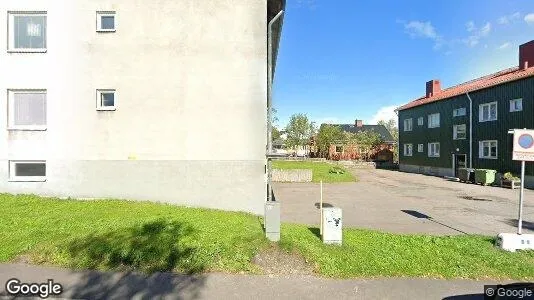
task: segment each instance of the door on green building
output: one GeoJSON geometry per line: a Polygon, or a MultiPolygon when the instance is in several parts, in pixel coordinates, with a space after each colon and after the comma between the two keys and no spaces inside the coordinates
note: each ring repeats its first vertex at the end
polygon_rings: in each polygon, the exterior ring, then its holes
{"type": "Polygon", "coordinates": [[[467,163],[466,154],[454,154],[454,173],[457,178],[458,176],[458,169],[467,167],[467,163]]]}

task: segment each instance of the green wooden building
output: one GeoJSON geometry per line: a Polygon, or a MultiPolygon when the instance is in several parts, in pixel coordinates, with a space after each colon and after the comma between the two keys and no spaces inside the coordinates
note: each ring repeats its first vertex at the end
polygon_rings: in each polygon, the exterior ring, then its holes
{"type": "MultiPolygon", "coordinates": [[[[519,65],[505,70],[442,90],[439,80],[432,80],[426,83],[426,95],[410,102],[397,109],[399,120],[399,166],[401,171],[456,177],[458,168],[464,167],[494,169],[500,173],[511,172],[517,175],[520,171],[520,162],[512,160],[512,135],[508,134],[509,129],[522,128],[534,129],[534,41],[519,46],[519,65]]],[[[526,163],[525,184],[530,187],[534,187],[534,164],[526,163]]]]}

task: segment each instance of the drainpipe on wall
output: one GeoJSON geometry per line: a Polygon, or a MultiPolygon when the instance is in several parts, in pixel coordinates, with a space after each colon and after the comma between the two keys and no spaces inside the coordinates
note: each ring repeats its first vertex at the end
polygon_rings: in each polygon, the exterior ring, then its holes
{"type": "Polygon", "coordinates": [[[271,181],[272,177],[272,166],[271,157],[273,153],[272,136],[272,96],[273,74],[273,48],[272,27],[275,22],[283,15],[284,11],[282,9],[268,24],[268,48],[267,59],[268,63],[267,102],[267,157],[268,197],[267,202],[273,201],[271,181]]]}
{"type": "Polygon", "coordinates": [[[469,168],[472,168],[472,127],[473,129],[472,122],[472,100],[468,92],[466,94],[469,100],[469,106],[470,104],[469,111],[469,153],[469,157],[470,155],[469,162],[469,168]]]}

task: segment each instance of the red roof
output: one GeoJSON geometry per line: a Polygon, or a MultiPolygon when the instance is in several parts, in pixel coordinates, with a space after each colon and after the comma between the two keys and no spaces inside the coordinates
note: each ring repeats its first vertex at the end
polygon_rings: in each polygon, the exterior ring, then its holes
{"type": "Polygon", "coordinates": [[[529,77],[534,76],[534,67],[530,67],[522,70],[517,67],[506,69],[493,74],[478,78],[443,90],[429,97],[424,96],[414,100],[398,108],[397,110],[403,110],[445,99],[467,93],[483,89],[505,83],[529,77]]]}

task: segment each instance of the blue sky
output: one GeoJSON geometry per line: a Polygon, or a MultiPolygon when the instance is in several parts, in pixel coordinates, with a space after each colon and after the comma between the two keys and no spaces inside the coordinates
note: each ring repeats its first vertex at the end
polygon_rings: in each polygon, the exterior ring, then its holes
{"type": "Polygon", "coordinates": [[[283,32],[274,83],[273,102],[278,111],[278,126],[284,126],[293,113],[304,113],[315,122],[353,123],[355,119],[363,119],[367,124],[396,116],[392,109],[425,94],[425,82],[432,79],[440,79],[444,88],[518,64],[518,46],[534,39],[534,1],[504,0],[468,0],[405,1],[383,0],[364,1],[356,0],[287,0],[283,32]]]}

